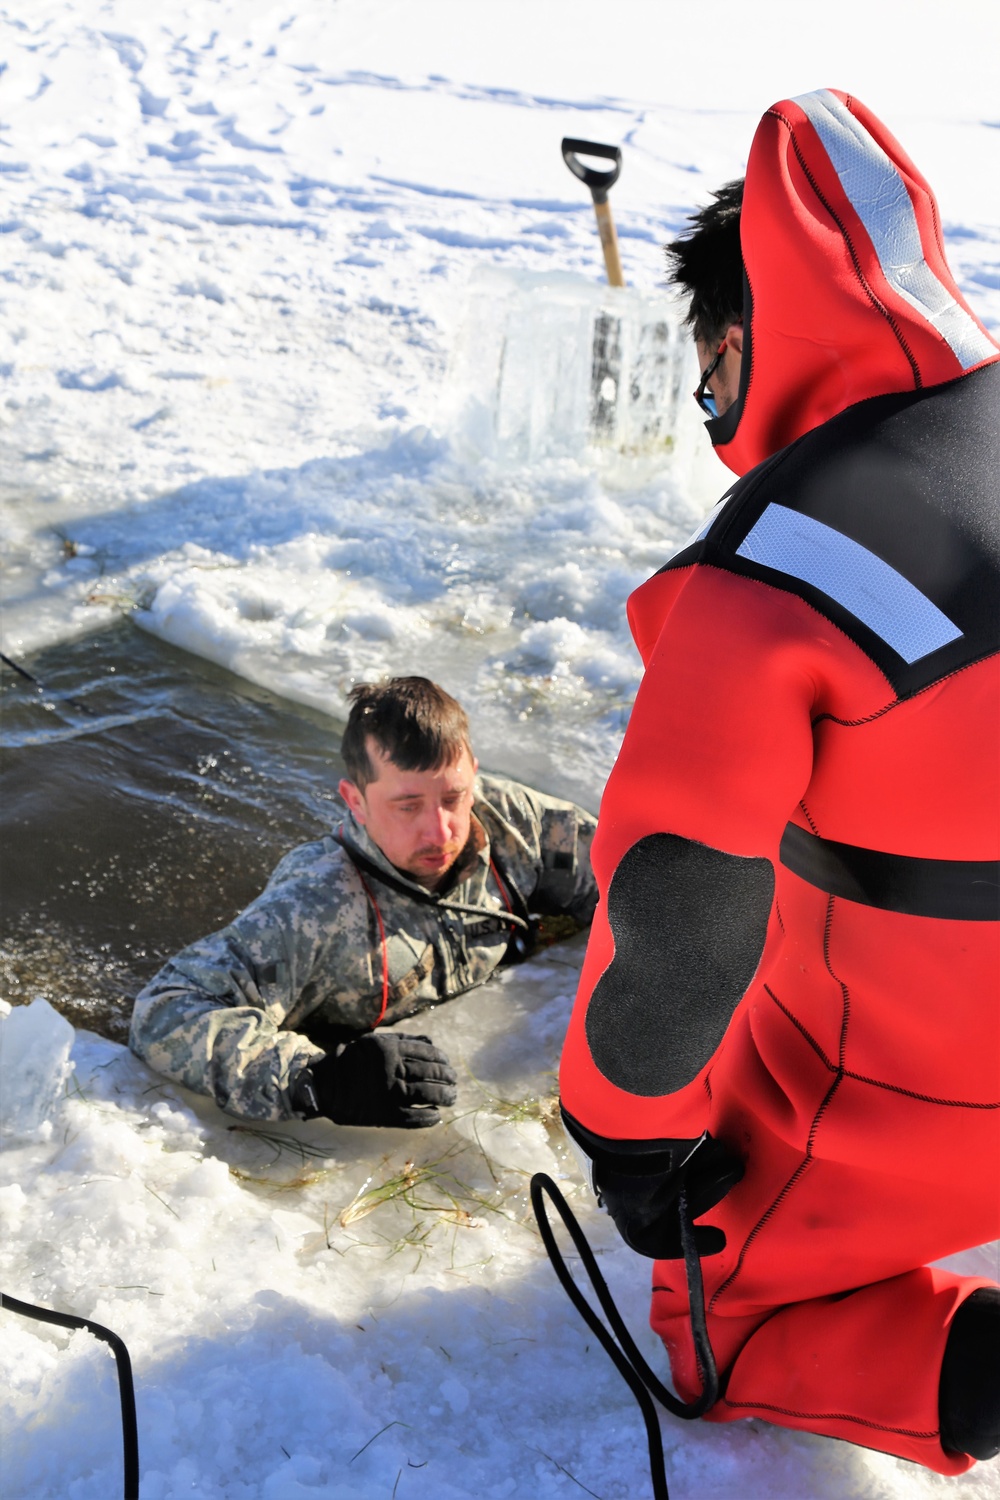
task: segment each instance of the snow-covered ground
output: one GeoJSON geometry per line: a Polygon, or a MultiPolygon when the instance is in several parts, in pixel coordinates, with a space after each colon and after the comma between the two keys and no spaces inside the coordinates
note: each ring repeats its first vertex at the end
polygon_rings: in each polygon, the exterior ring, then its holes
{"type": "MultiPolygon", "coordinates": [[[[758,116],[775,99],[822,84],[853,89],[893,127],[939,193],[951,265],[981,317],[1000,327],[998,17],[983,6],[955,20],[937,3],[844,4],[804,29],[800,4],[683,6],[668,0],[501,0],[18,0],[0,9],[0,171],[3,185],[0,356],[0,534],[4,550],[2,649],[15,659],[133,611],[144,628],[336,716],[352,681],[385,669],[430,671],[468,702],[483,762],[595,805],[623,728],[640,669],[625,626],[624,599],[686,536],[727,481],[682,399],[672,441],[589,446],[566,416],[548,417],[552,366],[539,330],[597,297],[602,272],[590,204],[559,158],[563,134],[621,143],[626,164],[611,197],[636,319],[673,318],[662,291],[662,242],[714,185],[740,173],[758,116]],[[509,407],[488,408],[506,338],[509,407]]],[[[116,1045],[79,1033],[66,1088],[35,1135],[10,1140],[3,1161],[3,1290],[106,1322],[127,1338],[137,1373],[144,1500],[355,1500],[368,1496],[647,1495],[641,1424],[624,1387],[576,1322],[527,1222],[526,1176],[538,1168],[566,1178],[634,1329],[646,1322],[646,1270],[589,1210],[545,1109],[582,949],[569,945],[433,1016],[428,1028],[465,1069],[456,1121],[420,1137],[299,1127],[275,1143],[238,1131],[209,1105],[161,1085],[116,1045]]],[[[120,1489],[113,1365],[102,1346],[4,1315],[4,1496],[104,1500],[120,1489]]],[[[956,1484],[853,1448],[749,1423],[665,1430],[675,1497],[936,1496],[956,1484]]],[[[994,1464],[957,1481],[966,1495],[1000,1495],[994,1464]]],[[[694,385],[680,345],[672,346],[667,382],[694,385]]],[[[591,357],[587,336],[562,322],[569,356],[591,357]]],[[[995,1248],[963,1261],[997,1274],[995,1248]]]]}

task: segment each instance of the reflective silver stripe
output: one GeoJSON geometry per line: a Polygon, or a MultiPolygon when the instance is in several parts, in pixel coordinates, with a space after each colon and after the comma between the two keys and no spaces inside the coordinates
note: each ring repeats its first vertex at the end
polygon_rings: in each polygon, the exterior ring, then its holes
{"type": "Polygon", "coordinates": [[[848,198],[869,235],[885,277],[895,291],[938,331],[965,370],[996,353],[996,347],[924,260],[916,215],[904,181],[891,160],[848,109],[829,90],[818,90],[795,99],[817,131],[848,198]]]}
{"type": "Polygon", "coordinates": [[[669,560],[677,557],[706,538],[712,528],[719,517],[722,505],[727,496],[724,496],[722,501],[718,502],[706,518],[701,522],[696,531],[672,551],[669,560]]]}
{"type": "Polygon", "coordinates": [[[706,538],[721,515],[736,486],[735,484],[730,486],[713,506],[700,527],[685,545],[691,546],[706,538]]]}
{"type": "Polygon", "coordinates": [[[892,647],[909,664],[961,637],[962,633],[924,594],[885,561],[849,537],[827,525],[781,505],[770,504],[737,550],[737,555],[812,585],[842,606],[892,647]]]}

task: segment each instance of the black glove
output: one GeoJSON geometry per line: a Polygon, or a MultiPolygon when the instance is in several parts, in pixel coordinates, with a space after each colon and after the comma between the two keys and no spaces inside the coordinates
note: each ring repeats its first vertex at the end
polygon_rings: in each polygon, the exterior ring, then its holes
{"type": "MultiPolygon", "coordinates": [[[[562,1109],[563,1124],[602,1206],[606,1209],[627,1245],[641,1255],[656,1259],[683,1258],[678,1201],[683,1187],[691,1221],[715,1206],[744,1175],[743,1162],[729,1147],[706,1132],[699,1138],[639,1141],[616,1140],[594,1135],[562,1109]]],[[[698,1256],[714,1255],[725,1247],[725,1234],[717,1227],[692,1225],[698,1256]]]]}
{"type": "Polygon", "coordinates": [[[445,1055],[425,1036],[379,1031],[364,1034],[302,1071],[293,1088],[293,1104],[308,1118],[323,1115],[340,1124],[411,1128],[422,1128],[439,1123],[439,1107],[455,1103],[457,1078],[445,1055]]]}
{"type": "MultiPolygon", "coordinates": [[[[657,1260],[683,1257],[680,1228],[679,1198],[682,1187],[685,1191],[689,1216],[693,1220],[717,1204],[744,1175],[743,1163],[720,1141],[714,1139],[706,1132],[699,1140],[671,1141],[658,1162],[653,1159],[619,1157],[613,1162],[595,1162],[594,1179],[601,1199],[625,1242],[638,1253],[657,1260]]],[[[725,1234],[717,1227],[693,1225],[694,1242],[699,1256],[715,1255],[725,1247],[725,1234]]]]}

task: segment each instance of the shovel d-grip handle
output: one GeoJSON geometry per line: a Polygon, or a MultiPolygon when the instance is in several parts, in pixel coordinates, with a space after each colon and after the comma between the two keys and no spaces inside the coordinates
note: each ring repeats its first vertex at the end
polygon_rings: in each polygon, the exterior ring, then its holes
{"type": "Polygon", "coordinates": [[[568,137],[562,140],[561,147],[563,158],[572,173],[590,189],[595,205],[606,202],[608,191],[616,181],[621,171],[622,155],[620,147],[568,137]],[[614,166],[604,171],[580,162],[578,153],[615,162],[614,166]]]}
{"type": "Polygon", "coordinates": [[[614,223],[607,199],[608,191],[617,180],[621,170],[622,156],[620,147],[568,137],[562,140],[561,147],[564,160],[572,173],[590,189],[593,201],[609,284],[618,287],[625,286],[614,223]],[[579,153],[612,161],[613,166],[605,170],[586,165],[579,158],[579,153]]]}

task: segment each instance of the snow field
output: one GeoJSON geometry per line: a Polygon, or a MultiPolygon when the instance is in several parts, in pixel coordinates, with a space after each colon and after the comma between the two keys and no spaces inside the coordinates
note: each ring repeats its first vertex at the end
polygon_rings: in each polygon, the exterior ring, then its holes
{"type": "MultiPolygon", "coordinates": [[[[6,192],[2,428],[7,474],[2,534],[9,565],[2,639],[14,658],[131,608],[147,627],[271,687],[337,714],[352,680],[418,660],[447,671],[475,714],[483,758],[597,801],[640,671],[620,606],[627,593],[681,542],[726,483],[682,401],[681,462],[652,464],[581,447],[541,461],[492,455],[475,425],[459,420],[447,370],[463,341],[484,342],[483,302],[469,306],[472,273],[489,270],[514,278],[560,273],[594,289],[603,276],[590,204],[558,156],[563,133],[623,142],[627,163],[612,196],[628,281],[645,297],[662,297],[662,241],[715,183],[738,173],[772,75],[775,94],[816,83],[807,57],[777,58],[748,35],[750,70],[724,109],[707,108],[679,61],[703,40],[700,27],[632,0],[610,36],[596,10],[555,3],[539,17],[514,0],[504,20],[477,6],[478,35],[457,24],[455,0],[421,0],[420,7],[342,0],[334,15],[290,3],[173,0],[153,17],[128,0],[46,1],[8,13],[3,169],[6,192]],[[586,581],[566,595],[564,568],[577,565],[586,581]]],[[[989,95],[967,62],[953,111],[931,121],[897,95],[943,203],[956,273],[988,317],[1000,316],[997,237],[981,187],[1000,138],[975,117],[989,95]]],[[[550,370],[522,331],[525,400],[551,388],[550,370]]],[[[827,38],[821,65],[830,66],[839,43],[827,38]]]]}

